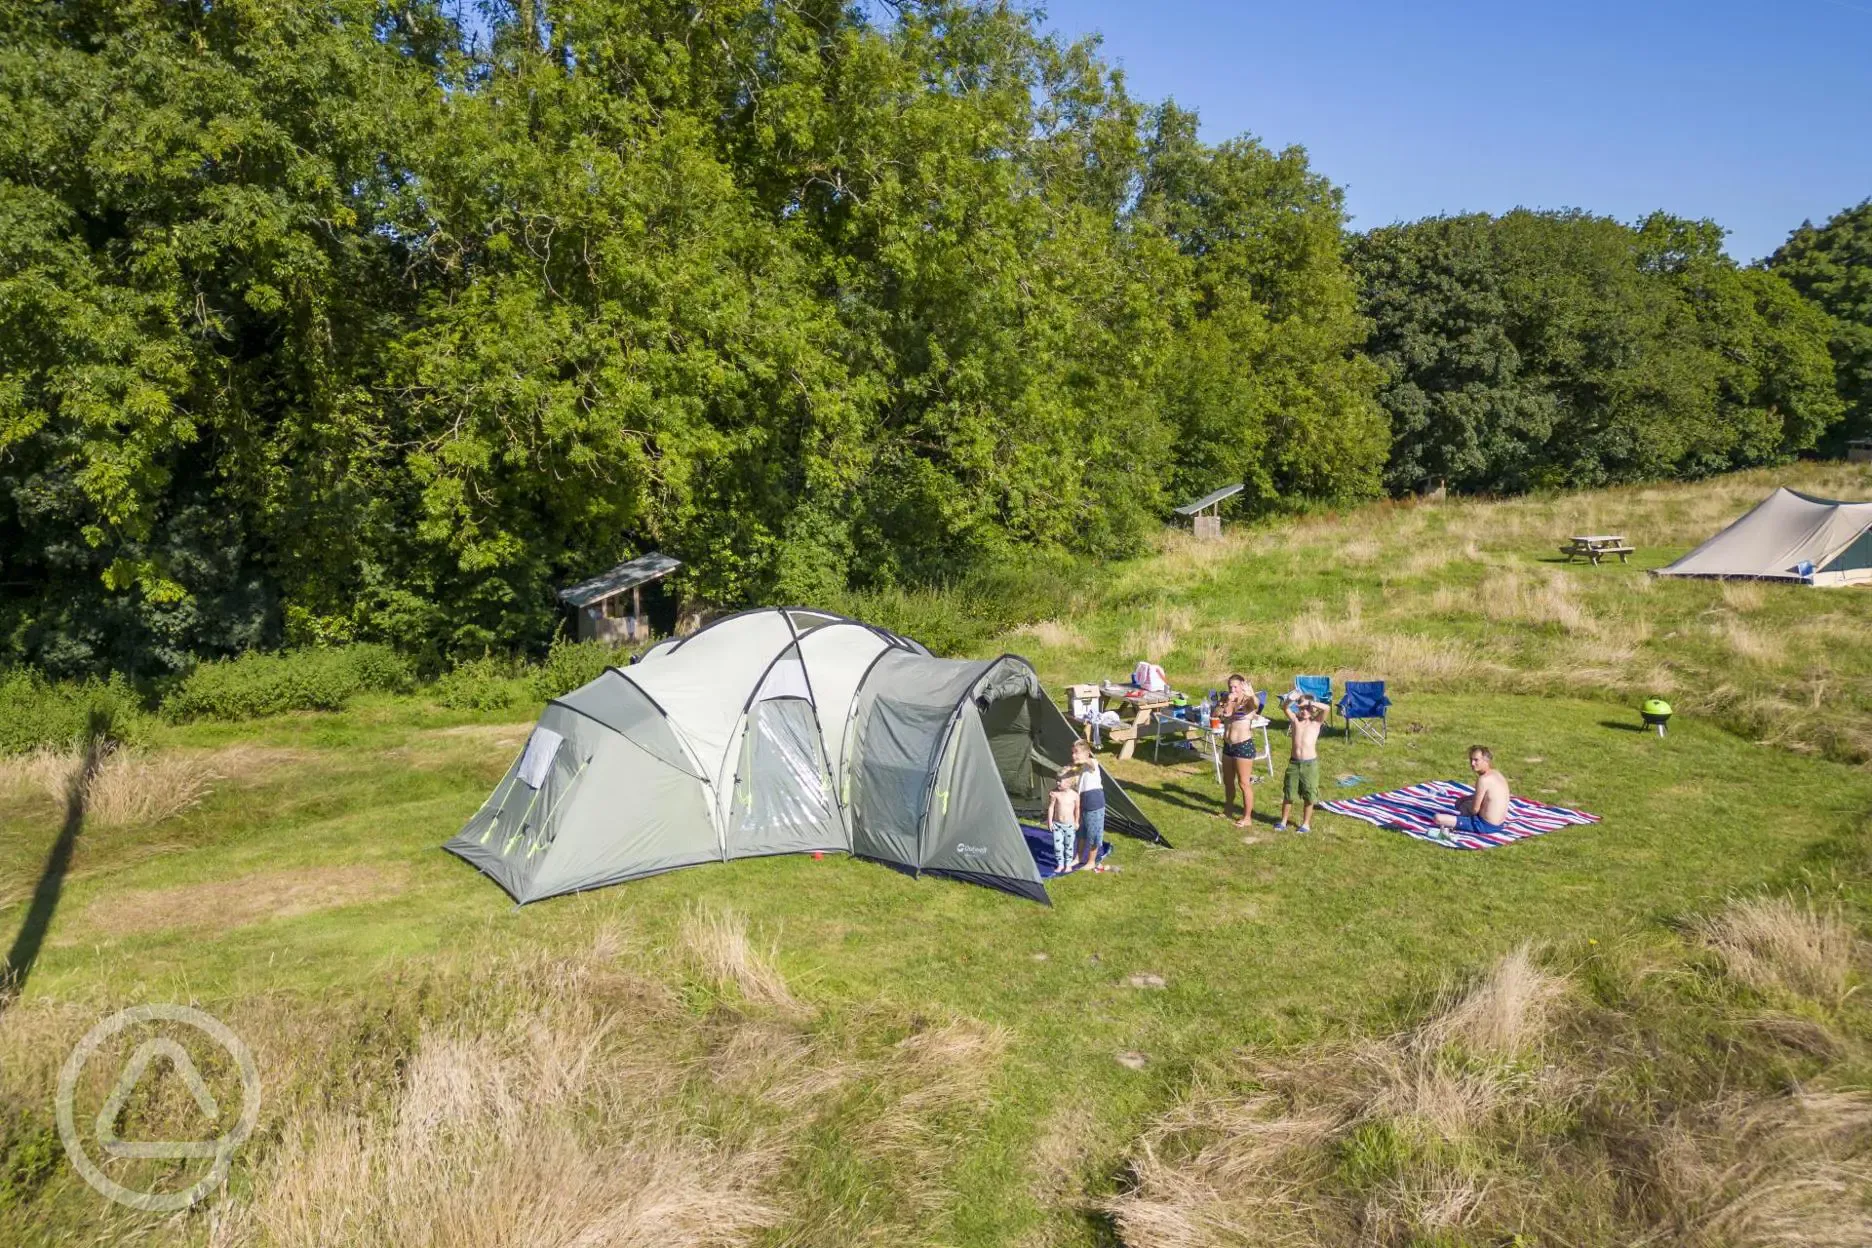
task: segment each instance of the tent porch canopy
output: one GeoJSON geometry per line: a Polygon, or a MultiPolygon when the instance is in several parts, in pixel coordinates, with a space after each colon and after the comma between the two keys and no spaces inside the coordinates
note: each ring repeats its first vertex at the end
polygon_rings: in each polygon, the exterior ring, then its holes
{"type": "MultiPolygon", "coordinates": [[[[1046,894],[1020,824],[1040,817],[1053,774],[1067,762],[1076,736],[1025,660],[1009,655],[986,661],[940,660],[907,638],[826,612],[762,609],[726,618],[687,638],[660,643],[629,669],[609,669],[595,681],[549,704],[525,749],[482,808],[445,847],[487,873],[521,903],[706,862],[781,853],[845,851],[908,871],[957,876],[1045,901],[1046,894]]],[[[1108,827],[1160,842],[1162,836],[1107,775],[1108,827]]]]}
{"type": "Polygon", "coordinates": [[[1872,583],[1872,502],[1847,502],[1817,498],[1782,487],[1730,525],[1670,565],[1654,572],[1659,576],[1780,579],[1822,586],[1837,586],[1872,583]]]}

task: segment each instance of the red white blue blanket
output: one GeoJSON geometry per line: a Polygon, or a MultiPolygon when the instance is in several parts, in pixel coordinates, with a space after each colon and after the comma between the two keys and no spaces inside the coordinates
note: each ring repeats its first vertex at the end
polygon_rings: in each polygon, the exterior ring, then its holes
{"type": "Polygon", "coordinates": [[[1454,813],[1456,802],[1473,794],[1473,786],[1447,781],[1430,781],[1383,793],[1324,802],[1319,809],[1384,827],[1400,830],[1415,838],[1451,848],[1481,850],[1538,835],[1566,826],[1599,823],[1600,816],[1513,796],[1501,834],[1447,830],[1435,826],[1435,813],[1454,813]]]}

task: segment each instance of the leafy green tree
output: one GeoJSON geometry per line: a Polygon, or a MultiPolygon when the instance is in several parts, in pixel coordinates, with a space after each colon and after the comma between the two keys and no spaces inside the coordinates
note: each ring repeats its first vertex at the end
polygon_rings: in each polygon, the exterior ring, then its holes
{"type": "Polygon", "coordinates": [[[1177,432],[1171,480],[1186,499],[1235,480],[1246,483],[1251,508],[1290,506],[1303,499],[1349,502],[1376,494],[1389,438],[1384,412],[1372,398],[1379,374],[1359,352],[1368,328],[1359,315],[1357,281],[1345,258],[1343,193],[1311,169],[1299,147],[1276,154],[1249,138],[1209,148],[1196,141],[1196,116],[1169,103],[1156,112],[1137,215],[1140,226],[1160,231],[1177,246],[1188,274],[1165,380],[1166,412],[1177,432]]]}
{"type": "Polygon", "coordinates": [[[1369,350],[1389,376],[1382,395],[1395,429],[1386,483],[1398,492],[1444,483],[1462,490],[1517,490],[1700,475],[1779,460],[1811,446],[1838,417],[1822,321],[1803,310],[1786,284],[1739,268],[1722,253],[1720,228],[1657,214],[1635,227],[1577,212],[1439,218],[1372,231],[1354,245],[1373,331],[1369,350]]]}
{"type": "Polygon", "coordinates": [[[1108,554],[1134,547],[1176,494],[1242,478],[1263,507],[1371,494],[1386,447],[1343,243],[1340,194],[1298,152],[1197,142],[1193,115],[1137,104],[1092,43],[1045,35],[1035,13],[965,0],[904,0],[880,23],[841,0],[525,0],[487,6],[469,33],[438,0],[68,0],[0,12],[0,656],[58,668],[165,672],[252,647],[362,640],[459,653],[544,645],[559,623],[552,588],[654,545],[685,559],[680,592],[723,606],[965,577],[1036,552],[1108,554]]]}
{"type": "Polygon", "coordinates": [[[379,406],[370,392],[402,298],[390,242],[369,211],[386,172],[380,153],[399,148],[416,122],[406,104],[430,91],[446,24],[421,3],[393,13],[362,0],[289,7],[261,3],[167,4],[147,2],[9,6],[0,28],[0,396],[0,578],[10,582],[0,613],[9,648],[55,667],[177,665],[194,653],[234,649],[279,636],[282,594],[320,606],[333,595],[355,537],[377,505],[369,477],[383,442],[379,406]]]}
{"type": "Polygon", "coordinates": [[[1767,267],[1833,318],[1830,345],[1839,395],[1846,407],[1846,417],[1827,440],[1827,448],[1838,454],[1848,439],[1872,437],[1872,198],[1842,211],[1818,228],[1805,221],[1767,262],[1767,267]]]}

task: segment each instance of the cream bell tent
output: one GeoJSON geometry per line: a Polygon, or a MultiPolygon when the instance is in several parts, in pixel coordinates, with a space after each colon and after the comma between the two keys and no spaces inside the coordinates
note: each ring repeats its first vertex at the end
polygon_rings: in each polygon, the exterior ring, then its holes
{"type": "Polygon", "coordinates": [[[1820,586],[1835,586],[1872,583],[1872,502],[1842,502],[1811,497],[1782,487],[1742,517],[1675,562],[1654,574],[1664,576],[1785,579],[1820,586]]]}
{"type": "MultiPolygon", "coordinates": [[[[1012,655],[984,661],[940,660],[910,639],[826,612],[769,609],[728,617],[686,638],[661,643],[628,669],[616,669],[548,704],[521,754],[484,805],[446,847],[493,878],[522,904],[706,862],[785,853],[850,852],[906,871],[959,877],[1046,901],[1039,870],[1022,830],[1021,816],[1038,821],[1053,774],[1068,761],[1075,734],[1025,661],[1012,655]]],[[[1107,775],[1108,827],[1161,842],[1158,832],[1107,775]]]]}

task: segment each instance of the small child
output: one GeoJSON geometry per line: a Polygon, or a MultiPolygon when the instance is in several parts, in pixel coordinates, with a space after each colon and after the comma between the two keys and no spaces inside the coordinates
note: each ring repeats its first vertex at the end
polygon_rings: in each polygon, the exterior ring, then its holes
{"type": "Polygon", "coordinates": [[[1291,737],[1291,755],[1284,777],[1282,807],[1275,831],[1285,831],[1294,802],[1298,799],[1303,806],[1297,833],[1310,833],[1310,819],[1318,798],[1319,772],[1317,745],[1322,726],[1328,717],[1327,706],[1306,694],[1290,704],[1288,711],[1291,737]]]}
{"type": "Polygon", "coordinates": [[[1100,768],[1094,758],[1091,746],[1082,739],[1073,744],[1071,769],[1075,774],[1080,816],[1079,840],[1081,849],[1077,866],[1102,873],[1109,870],[1099,857],[1104,841],[1106,803],[1100,768]]]}
{"type": "Polygon", "coordinates": [[[1056,873],[1063,874],[1075,869],[1074,853],[1076,832],[1080,816],[1080,799],[1077,786],[1078,777],[1077,768],[1065,767],[1058,772],[1055,789],[1049,795],[1047,817],[1052,833],[1056,873]]]}

